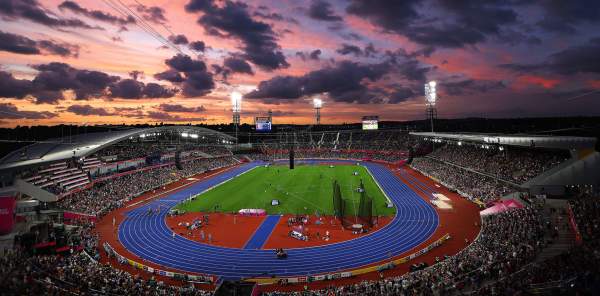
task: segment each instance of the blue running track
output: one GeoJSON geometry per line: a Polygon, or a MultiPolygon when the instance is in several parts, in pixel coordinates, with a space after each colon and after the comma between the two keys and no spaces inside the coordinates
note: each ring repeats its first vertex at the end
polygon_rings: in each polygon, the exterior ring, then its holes
{"type": "Polygon", "coordinates": [[[130,252],[144,259],[163,266],[183,271],[214,275],[229,279],[265,276],[295,276],[319,274],[354,269],[386,260],[410,250],[429,238],[438,227],[438,216],[434,208],[426,201],[421,198],[386,167],[375,163],[364,162],[360,163],[366,167],[396,207],[396,215],[390,223],[376,232],[352,240],[316,247],[288,249],[288,259],[277,259],[272,250],[264,250],[251,248],[239,249],[215,246],[189,240],[178,235],[174,238],[165,221],[168,209],[190,196],[204,191],[265,163],[253,162],[239,166],[127,212],[127,217],[118,229],[119,240],[130,252]],[[148,206],[155,209],[161,204],[161,214],[147,215],[148,206]]]}
{"type": "Polygon", "coordinates": [[[281,216],[279,215],[268,215],[265,219],[261,225],[257,229],[254,233],[252,237],[249,239],[243,249],[260,249],[264,244],[267,240],[275,227],[279,221],[281,216]]]}

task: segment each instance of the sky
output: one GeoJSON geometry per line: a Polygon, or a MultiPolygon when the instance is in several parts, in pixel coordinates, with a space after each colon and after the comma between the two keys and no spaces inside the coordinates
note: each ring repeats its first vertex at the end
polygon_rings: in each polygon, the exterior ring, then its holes
{"type": "Polygon", "coordinates": [[[231,92],[243,93],[241,122],[248,123],[272,110],[275,123],[309,124],[314,122],[313,98],[323,99],[322,123],[358,122],[362,116],[377,115],[383,120],[411,120],[425,118],[424,83],[437,80],[438,100],[436,104],[439,118],[484,117],[504,118],[560,116],[599,116],[600,109],[600,0],[555,1],[551,0],[403,0],[224,1],[212,0],[1,0],[0,5],[0,126],[75,124],[83,125],[153,123],[231,123],[231,92]]]}

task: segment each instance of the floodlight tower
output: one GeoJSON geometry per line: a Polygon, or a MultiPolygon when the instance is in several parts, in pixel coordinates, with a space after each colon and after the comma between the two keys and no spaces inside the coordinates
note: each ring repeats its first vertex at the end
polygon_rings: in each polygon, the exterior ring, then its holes
{"type": "Polygon", "coordinates": [[[315,110],[315,114],[316,124],[319,125],[320,125],[321,117],[320,111],[322,107],[323,102],[322,101],[320,98],[313,98],[313,106],[315,110]]]}
{"type": "Polygon", "coordinates": [[[437,111],[436,106],[435,108],[437,98],[436,89],[436,85],[437,85],[436,81],[431,81],[425,84],[425,95],[427,111],[427,114],[430,120],[431,128],[431,132],[434,132],[434,120],[437,116],[437,111]]]}
{"type": "Polygon", "coordinates": [[[238,130],[240,122],[240,115],[242,103],[242,94],[236,91],[235,91],[231,93],[231,99],[233,115],[232,121],[235,126],[235,135],[236,141],[237,143],[238,134],[238,130]]]}

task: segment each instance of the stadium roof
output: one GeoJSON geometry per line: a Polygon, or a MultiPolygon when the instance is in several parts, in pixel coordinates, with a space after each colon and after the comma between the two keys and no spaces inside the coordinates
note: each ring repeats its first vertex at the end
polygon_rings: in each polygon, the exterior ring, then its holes
{"type": "Polygon", "coordinates": [[[454,133],[424,132],[411,132],[410,135],[435,138],[446,140],[460,141],[500,145],[528,147],[533,148],[564,149],[594,149],[597,139],[592,137],[557,136],[541,135],[532,135],[518,134],[514,135],[500,134],[488,134],[454,133]]]}
{"type": "Polygon", "coordinates": [[[101,149],[130,138],[153,133],[170,131],[171,132],[196,134],[200,136],[205,135],[213,135],[223,139],[233,141],[235,138],[226,134],[213,130],[201,127],[189,126],[159,126],[161,127],[141,128],[135,128],[123,130],[82,134],[66,137],[41,141],[14,151],[8,154],[0,160],[0,170],[37,166],[42,164],[69,159],[73,157],[84,157],[92,154],[101,149]]]}

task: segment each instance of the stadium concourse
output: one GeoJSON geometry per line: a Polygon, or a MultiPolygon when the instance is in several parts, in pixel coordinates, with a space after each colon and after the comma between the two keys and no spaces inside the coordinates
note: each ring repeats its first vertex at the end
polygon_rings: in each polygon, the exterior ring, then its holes
{"type": "MultiPolygon", "coordinates": [[[[400,130],[299,132],[290,139],[288,133],[242,145],[235,145],[236,139],[220,132],[193,126],[165,126],[83,134],[70,139],[40,142],[17,150],[0,159],[3,184],[2,204],[13,219],[2,222],[3,253],[0,259],[0,286],[7,295],[50,294],[209,295],[223,293],[228,280],[244,280],[253,293],[269,295],[413,295],[470,294],[475,295],[560,292],[564,294],[589,293],[598,289],[598,224],[597,181],[590,171],[598,167],[599,159],[594,138],[424,133],[408,133],[400,130]],[[310,235],[311,244],[282,235],[294,228],[282,221],[279,215],[247,217],[215,210],[190,215],[196,218],[183,228],[184,219],[177,220],[173,207],[209,189],[236,178],[258,166],[273,165],[288,158],[293,147],[298,165],[364,166],[394,208],[396,213],[366,234],[331,223],[333,240],[329,241],[310,235]],[[286,260],[278,258],[273,249],[285,245],[286,260]],[[540,270],[547,271],[547,277],[539,277],[540,270]]],[[[306,217],[308,227],[316,227],[317,215],[306,217]]],[[[322,216],[326,222],[334,217],[322,216]]]]}

